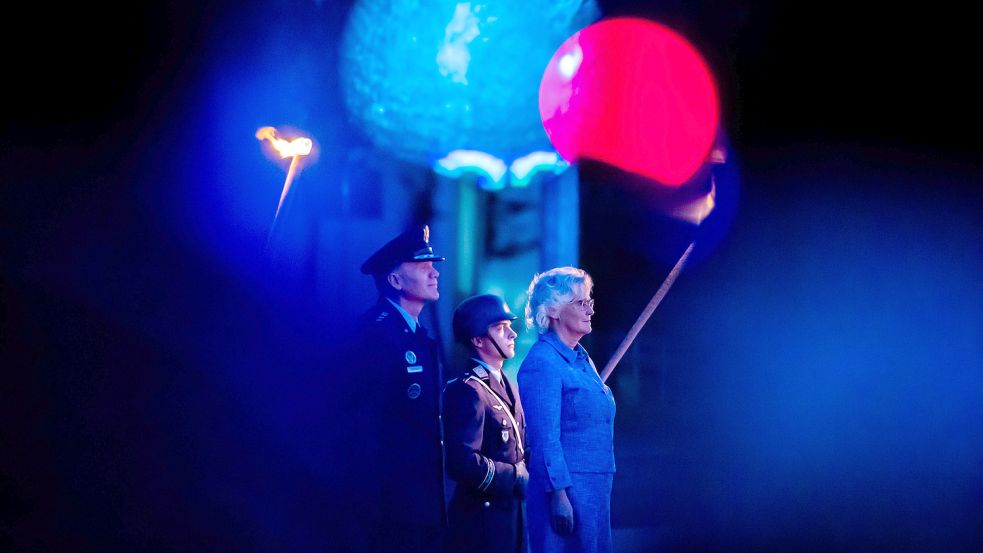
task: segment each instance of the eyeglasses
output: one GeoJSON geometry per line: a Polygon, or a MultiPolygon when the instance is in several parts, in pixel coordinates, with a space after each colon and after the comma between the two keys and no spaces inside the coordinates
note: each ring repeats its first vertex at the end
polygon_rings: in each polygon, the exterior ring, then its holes
{"type": "Polygon", "coordinates": [[[578,306],[582,311],[586,311],[589,309],[593,309],[595,301],[594,299],[581,299],[577,300],[574,300],[568,303],[578,306]]]}

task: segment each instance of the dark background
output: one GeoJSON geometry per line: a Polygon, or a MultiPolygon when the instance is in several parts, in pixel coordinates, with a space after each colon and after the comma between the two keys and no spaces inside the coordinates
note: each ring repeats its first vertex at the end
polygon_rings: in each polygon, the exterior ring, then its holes
{"type": "MultiPolygon", "coordinates": [[[[654,551],[977,551],[983,549],[983,299],[978,284],[983,273],[979,87],[971,75],[978,63],[971,18],[953,8],[759,2],[659,2],[602,2],[605,15],[646,15],[678,28],[700,48],[717,74],[739,190],[738,210],[725,238],[679,280],[637,347],[673,360],[633,392],[652,399],[647,407],[621,407],[618,422],[619,471],[614,498],[615,528],[657,528],[654,551]]],[[[203,235],[239,236],[230,221],[205,217],[208,198],[187,175],[219,180],[211,161],[224,150],[207,124],[217,74],[234,71],[276,23],[334,44],[348,10],[346,3],[274,2],[8,8],[0,167],[2,184],[0,274],[3,298],[0,419],[0,549],[23,551],[331,550],[322,516],[336,444],[325,443],[325,421],[344,421],[319,392],[337,386],[330,345],[344,336],[346,314],[310,304],[304,285],[286,286],[258,255],[265,234],[245,231],[228,249],[241,253],[234,264],[194,242],[203,235]]],[[[598,225],[609,212],[585,204],[582,258],[598,280],[597,295],[625,307],[598,314],[599,331],[625,328],[670,264],[610,256],[612,245],[630,242],[629,225],[598,225]]],[[[327,62],[321,92],[327,105],[341,102],[327,62]]],[[[341,121],[338,142],[363,140],[341,121]]],[[[606,360],[609,345],[591,344],[593,356],[606,360]]],[[[615,380],[615,391],[628,394],[628,383],[615,380]]]]}

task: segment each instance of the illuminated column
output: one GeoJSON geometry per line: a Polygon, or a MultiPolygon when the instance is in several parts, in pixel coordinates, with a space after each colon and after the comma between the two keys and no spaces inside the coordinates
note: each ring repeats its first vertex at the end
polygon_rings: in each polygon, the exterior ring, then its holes
{"type": "Polygon", "coordinates": [[[541,247],[541,270],[567,265],[577,266],[579,259],[580,208],[579,193],[579,180],[577,171],[573,168],[558,175],[552,175],[542,179],[542,196],[540,205],[542,246],[541,247]]]}
{"type": "Polygon", "coordinates": [[[457,191],[457,229],[456,246],[457,258],[455,262],[455,267],[458,272],[455,291],[461,300],[474,293],[478,284],[477,280],[482,250],[484,233],[484,209],[479,204],[479,199],[482,194],[477,185],[475,175],[467,174],[458,178],[455,183],[457,191]]]}
{"type": "MultiPolygon", "coordinates": [[[[477,190],[473,175],[448,176],[437,173],[435,177],[436,183],[433,199],[432,239],[434,248],[448,259],[438,265],[441,297],[439,301],[431,304],[436,311],[441,336],[448,338],[447,345],[451,345],[453,308],[465,297],[471,295],[475,282],[477,248],[481,245],[474,242],[474,222],[479,218],[476,198],[477,190]]],[[[450,355],[456,350],[452,347],[447,350],[448,361],[454,363],[450,355]]]]}

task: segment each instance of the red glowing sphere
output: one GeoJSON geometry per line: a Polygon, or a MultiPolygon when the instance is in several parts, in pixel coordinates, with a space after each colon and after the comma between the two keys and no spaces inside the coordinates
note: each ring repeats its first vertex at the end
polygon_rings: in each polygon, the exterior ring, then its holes
{"type": "Polygon", "coordinates": [[[706,63],[694,47],[677,33],[655,22],[634,18],[616,18],[593,24],[568,38],[554,54],[542,77],[539,98],[540,114],[547,134],[559,154],[569,162],[586,158],[603,162],[669,186],[679,186],[693,176],[706,161],[717,134],[719,119],[718,97],[714,81],[706,63]]]}

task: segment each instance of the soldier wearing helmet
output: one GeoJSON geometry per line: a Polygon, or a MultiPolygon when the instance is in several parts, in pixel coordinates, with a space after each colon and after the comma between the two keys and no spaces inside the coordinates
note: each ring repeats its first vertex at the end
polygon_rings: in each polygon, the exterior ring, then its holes
{"type": "Polygon", "coordinates": [[[471,355],[467,370],[447,384],[444,393],[444,420],[447,472],[457,485],[448,510],[449,522],[448,551],[489,552],[522,552],[526,550],[525,496],[528,478],[525,462],[525,419],[517,389],[503,372],[504,362],[515,355],[515,334],[510,323],[517,318],[501,298],[490,293],[465,299],[456,309],[453,318],[454,339],[469,348],[471,355]]]}

